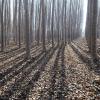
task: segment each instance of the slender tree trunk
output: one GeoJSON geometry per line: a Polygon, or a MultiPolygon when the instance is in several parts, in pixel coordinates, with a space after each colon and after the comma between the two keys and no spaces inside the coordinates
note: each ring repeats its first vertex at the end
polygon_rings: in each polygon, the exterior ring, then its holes
{"type": "Polygon", "coordinates": [[[59,32],[60,34],[59,29],[59,25],[60,27],[59,22],[60,17],[59,12],[59,0],[57,2],[57,11],[58,15],[57,20],[57,28],[58,32],[57,30],[58,36],[58,46],[60,42],[60,37],[59,32]]]}
{"type": "Polygon", "coordinates": [[[64,0],[65,6],[65,10],[64,8],[65,14],[65,19],[64,17],[65,21],[64,26],[65,27],[64,31],[65,41],[65,45],[67,41],[66,38],[66,33],[67,35],[66,30],[66,18],[67,18],[66,14],[67,16],[66,11],[66,6],[67,2],[68,1],[64,0]]]}
{"type": "Polygon", "coordinates": [[[52,22],[51,26],[52,38],[52,47],[54,47],[54,32],[53,34],[54,30],[54,10],[55,0],[53,0],[52,5],[52,22]]]}
{"type": "Polygon", "coordinates": [[[42,35],[43,47],[43,52],[46,52],[45,41],[45,9],[44,0],[41,0],[42,8],[42,35]]]}
{"type": "Polygon", "coordinates": [[[25,14],[25,34],[26,48],[26,59],[29,59],[30,57],[30,40],[29,36],[30,38],[29,33],[29,19],[28,6],[28,0],[24,0],[24,4],[25,14]]]}
{"type": "Polygon", "coordinates": [[[64,2],[65,4],[64,0],[63,0],[62,9],[62,43],[64,43],[64,2]]]}
{"type": "Polygon", "coordinates": [[[33,18],[34,6],[34,0],[32,0],[31,8],[30,17],[30,38],[32,43],[33,39],[33,27],[32,22],[33,24],[33,18]]]}
{"type": "Polygon", "coordinates": [[[19,30],[19,49],[21,46],[21,31],[20,26],[21,28],[20,24],[21,20],[21,0],[19,0],[19,20],[18,18],[19,22],[19,26],[18,24],[19,30]]]}
{"type": "Polygon", "coordinates": [[[39,8],[39,4],[38,6],[38,10],[39,10],[38,12],[39,14],[38,13],[39,17],[38,27],[37,34],[37,45],[41,44],[40,43],[40,33],[41,21],[41,3],[39,8]]]}
{"type": "Polygon", "coordinates": [[[72,42],[71,41],[71,17],[72,5],[72,1],[70,0],[70,5],[69,12],[69,16],[68,23],[69,21],[68,26],[68,43],[72,42]]]}
{"type": "Polygon", "coordinates": [[[2,0],[2,4],[1,17],[1,49],[2,53],[4,50],[4,31],[3,28],[4,30],[3,24],[4,16],[2,15],[4,15],[3,11],[4,7],[4,0],[2,0]]]}

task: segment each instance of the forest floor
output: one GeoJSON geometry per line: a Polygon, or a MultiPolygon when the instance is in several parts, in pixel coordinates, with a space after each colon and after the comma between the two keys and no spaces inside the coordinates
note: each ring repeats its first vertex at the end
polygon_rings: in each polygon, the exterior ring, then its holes
{"type": "MultiPolygon", "coordinates": [[[[42,50],[41,44],[40,46],[33,45],[31,49],[31,54],[32,58],[31,59],[27,61],[24,59],[25,55],[24,47],[21,48],[13,51],[14,52],[9,52],[4,55],[5,54],[0,54],[1,63],[0,66],[0,100],[100,100],[100,69],[98,65],[92,62],[92,59],[88,51],[88,48],[86,43],[84,39],[79,40],[75,41],[74,42],[65,46],[64,44],[59,46],[58,47],[56,43],[53,49],[50,44],[46,44],[46,46],[47,52],[45,53],[41,52],[42,50]]],[[[98,56],[99,54],[99,47],[98,49],[98,56]]],[[[98,47],[99,45],[99,39],[98,41],[98,47]]]]}

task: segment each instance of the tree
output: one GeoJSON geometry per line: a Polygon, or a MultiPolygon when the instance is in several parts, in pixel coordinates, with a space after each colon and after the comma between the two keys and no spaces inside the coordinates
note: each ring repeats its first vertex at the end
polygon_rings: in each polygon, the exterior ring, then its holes
{"type": "Polygon", "coordinates": [[[57,20],[57,27],[58,39],[58,46],[60,42],[59,38],[60,40],[60,34],[59,36],[60,32],[59,29],[60,25],[59,21],[60,17],[59,12],[59,7],[60,3],[59,5],[59,0],[57,2],[57,15],[58,13],[57,17],[58,15],[57,20]]]}
{"type": "Polygon", "coordinates": [[[14,0],[13,3],[13,10],[14,8],[13,13],[13,35],[14,43],[15,41],[17,45],[17,14],[18,16],[17,9],[18,7],[17,0],[14,0]]]}
{"type": "Polygon", "coordinates": [[[4,10],[4,0],[2,0],[2,4],[1,7],[2,5],[1,10],[1,50],[3,53],[4,49],[4,24],[3,26],[4,15],[3,17],[4,13],[3,14],[4,10]]]}
{"type": "Polygon", "coordinates": [[[69,13],[68,26],[68,43],[72,42],[71,41],[71,18],[72,6],[72,0],[70,0],[70,4],[69,13]]]}
{"type": "Polygon", "coordinates": [[[97,5],[97,0],[88,0],[88,4],[87,15],[86,30],[86,35],[85,33],[87,42],[89,49],[89,50],[94,60],[95,59],[97,58],[96,51],[96,31],[97,17],[97,7],[98,3],[97,5]]]}
{"type": "Polygon", "coordinates": [[[32,0],[30,12],[30,37],[32,43],[33,37],[33,18],[34,6],[34,0],[32,0]]]}
{"type": "Polygon", "coordinates": [[[64,0],[64,2],[65,6],[64,4],[65,9],[64,10],[65,14],[64,19],[65,19],[64,24],[64,31],[65,41],[65,45],[67,41],[66,38],[66,31],[67,33],[66,28],[67,28],[66,26],[67,24],[66,23],[67,19],[66,21],[67,17],[66,10],[67,6],[66,8],[67,4],[67,2],[68,1],[64,0]]]}
{"type": "Polygon", "coordinates": [[[45,41],[45,15],[46,17],[45,12],[45,4],[44,0],[41,0],[42,12],[42,36],[43,48],[43,52],[46,52],[45,41]]]}
{"type": "Polygon", "coordinates": [[[52,5],[52,21],[51,26],[52,38],[52,47],[54,47],[54,12],[55,0],[53,0],[52,5]]]}
{"type": "Polygon", "coordinates": [[[17,23],[19,23],[18,28],[19,26],[18,30],[19,28],[18,34],[19,32],[19,49],[21,46],[21,24],[20,26],[21,22],[20,24],[21,20],[21,0],[19,0],[19,12],[18,16],[19,14],[18,18],[19,22],[17,23]]]}
{"type": "Polygon", "coordinates": [[[25,16],[25,34],[26,48],[26,59],[29,59],[30,57],[30,42],[29,29],[29,19],[28,6],[29,8],[28,4],[28,0],[24,0],[23,2],[24,2],[25,16]]]}

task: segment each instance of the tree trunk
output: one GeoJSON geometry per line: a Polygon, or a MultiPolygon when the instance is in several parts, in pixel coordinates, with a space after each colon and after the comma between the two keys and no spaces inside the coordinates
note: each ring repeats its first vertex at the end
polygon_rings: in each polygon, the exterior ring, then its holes
{"type": "Polygon", "coordinates": [[[2,4],[1,17],[1,52],[5,51],[4,50],[4,33],[3,30],[4,32],[3,27],[4,29],[3,24],[4,15],[3,17],[4,13],[3,15],[4,4],[4,0],[2,0],[2,4]]]}
{"type": "Polygon", "coordinates": [[[41,0],[42,10],[42,36],[43,48],[43,52],[46,52],[45,41],[45,9],[44,0],[41,0]]]}
{"type": "Polygon", "coordinates": [[[87,22],[86,26],[87,24],[86,29],[86,38],[89,49],[90,52],[92,57],[93,57],[95,60],[97,56],[96,53],[96,32],[97,18],[97,4],[98,6],[97,0],[88,0],[88,4],[87,17],[87,22]]]}
{"type": "Polygon", "coordinates": [[[24,4],[25,14],[25,29],[26,29],[25,33],[26,47],[26,59],[29,59],[30,57],[30,42],[29,29],[29,19],[28,6],[28,0],[24,0],[24,4]]]}
{"type": "Polygon", "coordinates": [[[18,18],[19,22],[19,26],[18,24],[19,30],[19,49],[21,46],[21,33],[20,35],[21,31],[20,27],[21,17],[21,0],[19,0],[19,20],[18,18]]]}
{"type": "Polygon", "coordinates": [[[54,10],[55,0],[53,0],[52,5],[52,21],[51,26],[52,38],[52,47],[54,47],[54,32],[53,34],[54,30],[54,27],[53,29],[54,25],[54,10]]]}

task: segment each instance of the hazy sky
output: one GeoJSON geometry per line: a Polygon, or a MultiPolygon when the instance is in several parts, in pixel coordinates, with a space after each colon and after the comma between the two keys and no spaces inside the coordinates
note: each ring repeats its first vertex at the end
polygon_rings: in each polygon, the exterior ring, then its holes
{"type": "Polygon", "coordinates": [[[11,0],[11,10],[12,14],[11,12],[12,16],[12,20],[13,18],[13,0],[11,0]]]}
{"type": "Polygon", "coordinates": [[[86,22],[86,18],[87,10],[87,0],[84,0],[84,9],[83,22],[83,28],[82,32],[83,30],[83,36],[84,34],[86,22]]]}
{"type": "MultiPolygon", "coordinates": [[[[87,8],[87,0],[83,0],[84,2],[83,6],[84,4],[84,9],[83,7],[84,11],[83,14],[84,12],[83,17],[83,23],[82,27],[83,35],[84,35],[85,26],[86,22],[86,18],[87,8]]],[[[11,13],[12,11],[11,15],[12,13],[12,19],[13,17],[13,0],[11,0],[11,13]]]]}

